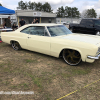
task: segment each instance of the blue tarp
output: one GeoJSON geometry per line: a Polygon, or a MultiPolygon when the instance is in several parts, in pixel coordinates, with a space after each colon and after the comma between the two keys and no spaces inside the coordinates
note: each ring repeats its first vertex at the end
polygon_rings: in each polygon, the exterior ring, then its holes
{"type": "Polygon", "coordinates": [[[2,6],[0,6],[0,14],[15,14],[15,11],[4,7],[2,6]]]}

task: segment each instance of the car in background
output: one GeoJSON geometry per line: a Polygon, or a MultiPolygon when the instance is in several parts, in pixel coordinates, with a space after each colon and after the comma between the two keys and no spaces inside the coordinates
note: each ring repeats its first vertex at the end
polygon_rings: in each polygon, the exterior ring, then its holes
{"type": "Polygon", "coordinates": [[[67,64],[72,65],[78,65],[81,61],[85,62],[89,62],[91,63],[95,61],[95,59],[99,59],[100,53],[100,37],[96,36],[87,35],[83,34],[75,34],[70,31],[66,26],[59,24],[44,24],[38,23],[40,24],[31,24],[25,25],[14,31],[8,32],[1,32],[1,37],[3,42],[10,44],[14,50],[20,50],[21,48],[37,52],[45,54],[59,58],[60,57],[62,57],[67,64]]]}
{"type": "Polygon", "coordinates": [[[87,34],[96,35],[100,35],[100,19],[96,19],[92,18],[89,19],[89,18],[85,19],[82,19],[80,23],[81,24],[70,23],[69,25],[69,29],[74,33],[80,33],[87,34]]]}

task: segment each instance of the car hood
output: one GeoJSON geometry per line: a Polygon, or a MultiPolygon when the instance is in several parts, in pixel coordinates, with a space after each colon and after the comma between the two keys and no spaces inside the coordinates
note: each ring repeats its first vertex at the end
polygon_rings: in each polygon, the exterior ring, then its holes
{"type": "Polygon", "coordinates": [[[95,44],[95,45],[99,43],[100,43],[100,36],[90,35],[80,34],[72,33],[74,34],[70,34],[65,36],[65,35],[60,37],[60,38],[70,40],[82,42],[93,44],[95,44]]]}

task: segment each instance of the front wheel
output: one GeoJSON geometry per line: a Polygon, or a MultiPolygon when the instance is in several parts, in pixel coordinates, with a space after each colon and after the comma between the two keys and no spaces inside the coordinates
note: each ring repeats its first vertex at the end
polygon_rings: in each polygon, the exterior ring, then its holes
{"type": "Polygon", "coordinates": [[[67,49],[66,48],[63,52],[63,58],[66,63],[73,66],[78,65],[81,61],[81,56],[79,52],[75,50],[67,49]]]}
{"type": "Polygon", "coordinates": [[[75,33],[75,30],[73,26],[71,29],[70,27],[70,31],[73,33],[75,33]]]}
{"type": "Polygon", "coordinates": [[[12,43],[12,48],[15,50],[20,50],[21,48],[21,47],[18,42],[14,41],[12,43]]]}

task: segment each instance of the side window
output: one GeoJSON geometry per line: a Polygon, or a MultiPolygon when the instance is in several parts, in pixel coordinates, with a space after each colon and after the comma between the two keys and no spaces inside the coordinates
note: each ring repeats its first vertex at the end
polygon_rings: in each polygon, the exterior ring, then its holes
{"type": "Polygon", "coordinates": [[[93,21],[91,20],[87,20],[87,26],[93,26],[93,21]]]}
{"type": "Polygon", "coordinates": [[[31,27],[28,27],[24,29],[21,31],[23,33],[30,34],[30,31],[31,27]]]}
{"type": "Polygon", "coordinates": [[[30,30],[30,34],[32,35],[36,35],[36,27],[34,26],[32,26],[30,30]]]}
{"type": "Polygon", "coordinates": [[[43,36],[44,36],[44,27],[41,26],[37,26],[35,30],[36,30],[36,35],[43,36]]]}
{"type": "Polygon", "coordinates": [[[44,36],[48,36],[48,35],[47,31],[46,31],[44,26],[33,26],[32,28],[31,26],[30,34],[33,35],[44,36]]]}
{"type": "Polygon", "coordinates": [[[87,20],[85,19],[83,19],[80,24],[82,25],[86,25],[87,24],[87,20]]]}

